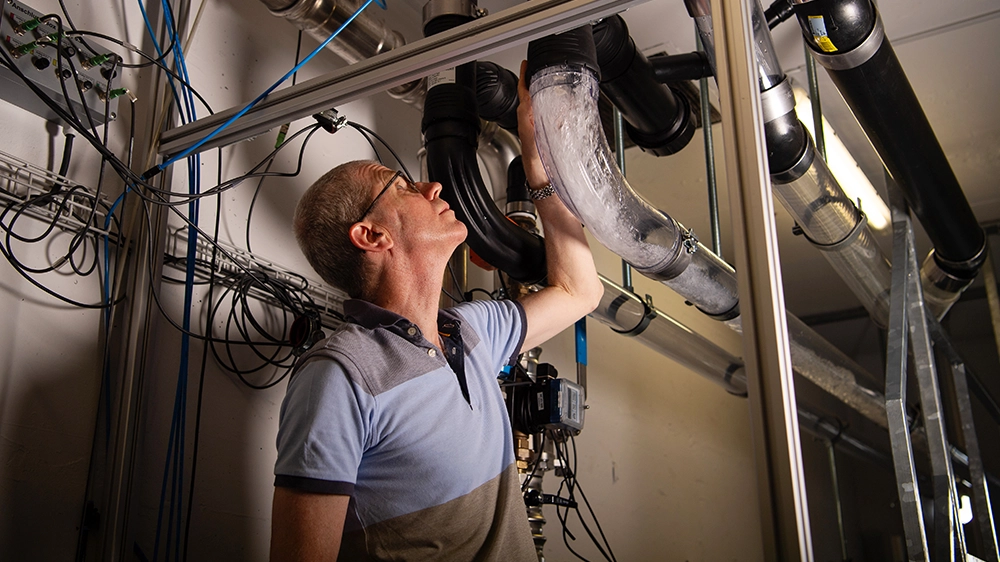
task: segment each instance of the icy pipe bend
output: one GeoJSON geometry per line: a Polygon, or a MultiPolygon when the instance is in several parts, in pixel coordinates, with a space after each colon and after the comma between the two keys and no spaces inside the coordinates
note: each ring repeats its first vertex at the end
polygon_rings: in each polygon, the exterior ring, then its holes
{"type": "Polygon", "coordinates": [[[597,107],[599,81],[591,70],[577,65],[560,65],[542,68],[533,74],[530,87],[538,147],[543,164],[561,199],[601,243],[622,257],[640,272],[669,286],[711,316],[727,319],[738,316],[738,294],[734,270],[697,241],[693,234],[669,216],[656,209],[634,192],[620,172],[601,129],[597,107]],[[594,156],[581,159],[581,155],[594,156]]]}

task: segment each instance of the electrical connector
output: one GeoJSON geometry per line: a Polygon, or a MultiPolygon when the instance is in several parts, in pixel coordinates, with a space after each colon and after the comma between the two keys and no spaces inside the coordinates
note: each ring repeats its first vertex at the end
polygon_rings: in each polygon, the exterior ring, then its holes
{"type": "Polygon", "coordinates": [[[345,116],[339,116],[337,109],[331,109],[313,115],[313,117],[323,129],[332,134],[343,128],[346,124],[347,120],[345,116]]]}
{"type": "Polygon", "coordinates": [[[132,103],[137,102],[137,98],[128,88],[115,88],[106,93],[103,91],[99,90],[98,95],[102,101],[107,101],[112,100],[123,95],[127,95],[132,103]]]}
{"type": "Polygon", "coordinates": [[[113,55],[109,54],[105,54],[99,55],[86,60],[81,65],[83,69],[88,70],[93,67],[101,65],[111,59],[113,55]]]}
{"type": "Polygon", "coordinates": [[[275,148],[279,148],[284,142],[288,131],[290,127],[290,123],[284,123],[279,129],[279,133],[276,139],[275,148]]]}
{"type": "Polygon", "coordinates": [[[32,42],[23,44],[11,50],[11,56],[16,59],[24,55],[31,53],[39,47],[37,40],[32,42]]]}
{"type": "Polygon", "coordinates": [[[27,32],[31,31],[37,28],[41,23],[41,18],[33,18],[35,19],[28,20],[15,27],[14,30],[15,33],[20,36],[27,32]]]}

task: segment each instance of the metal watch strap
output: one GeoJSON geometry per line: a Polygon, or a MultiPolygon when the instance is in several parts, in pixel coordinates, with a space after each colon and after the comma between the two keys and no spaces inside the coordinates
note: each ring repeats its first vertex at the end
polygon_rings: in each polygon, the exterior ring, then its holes
{"type": "Polygon", "coordinates": [[[528,188],[529,195],[532,200],[537,201],[545,199],[549,197],[555,193],[555,190],[551,183],[546,183],[544,186],[538,189],[532,189],[529,185],[528,188]]]}

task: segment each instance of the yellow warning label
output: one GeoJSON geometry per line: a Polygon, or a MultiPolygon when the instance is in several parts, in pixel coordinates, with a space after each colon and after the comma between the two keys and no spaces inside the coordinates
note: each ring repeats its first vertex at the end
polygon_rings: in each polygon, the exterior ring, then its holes
{"type": "Polygon", "coordinates": [[[813,36],[817,44],[824,52],[835,52],[838,50],[829,38],[825,36],[813,36]]]}
{"type": "Polygon", "coordinates": [[[814,41],[821,50],[825,52],[835,52],[838,50],[829,38],[823,17],[819,15],[808,16],[808,23],[810,28],[813,33],[814,41]]]}

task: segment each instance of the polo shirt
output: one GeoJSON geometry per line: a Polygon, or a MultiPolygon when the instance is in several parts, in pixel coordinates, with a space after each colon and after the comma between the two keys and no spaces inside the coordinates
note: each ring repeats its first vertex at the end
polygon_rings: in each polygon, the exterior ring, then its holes
{"type": "Polygon", "coordinates": [[[342,560],[537,560],[516,471],[511,429],[503,396],[495,379],[502,368],[516,358],[525,334],[525,316],[520,304],[513,301],[472,301],[439,312],[438,325],[445,353],[433,346],[410,320],[364,301],[351,300],[343,305],[348,322],[300,358],[294,370],[280,412],[275,485],[308,492],[350,495],[340,555],[342,560]]]}

